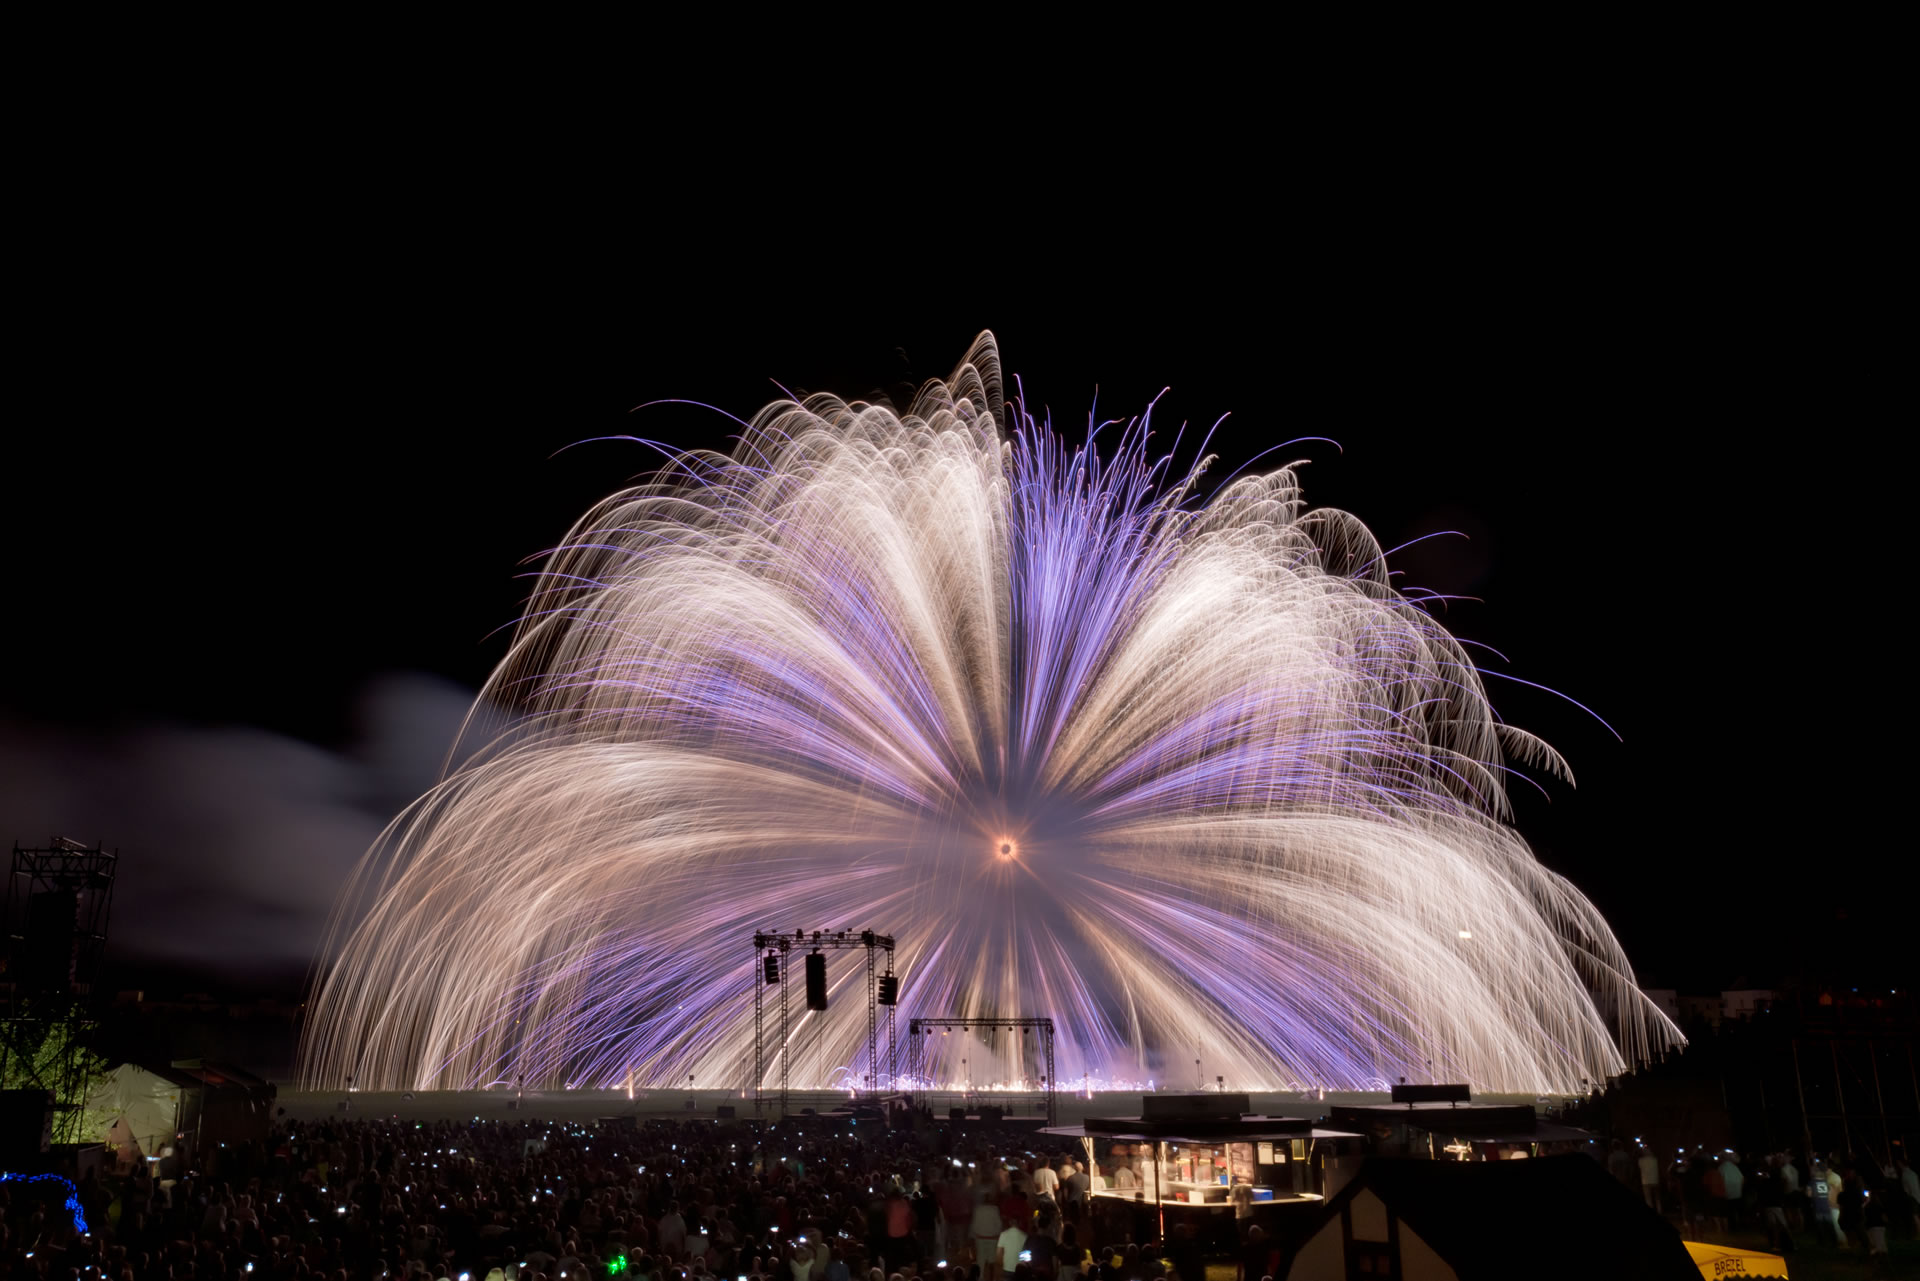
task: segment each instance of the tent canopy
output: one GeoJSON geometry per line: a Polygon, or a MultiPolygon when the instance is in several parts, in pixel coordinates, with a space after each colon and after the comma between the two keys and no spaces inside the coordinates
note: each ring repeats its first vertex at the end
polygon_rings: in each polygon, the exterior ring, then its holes
{"type": "Polygon", "coordinates": [[[194,1083],[169,1070],[124,1063],[116,1066],[88,1096],[86,1107],[90,1132],[85,1141],[115,1144],[132,1140],[141,1155],[156,1155],[174,1141],[180,1114],[182,1089],[191,1089],[194,1083]]]}

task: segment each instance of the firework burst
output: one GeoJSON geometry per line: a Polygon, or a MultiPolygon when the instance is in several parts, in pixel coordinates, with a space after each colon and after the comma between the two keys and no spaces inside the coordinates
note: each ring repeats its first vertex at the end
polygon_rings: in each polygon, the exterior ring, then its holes
{"type": "MultiPolygon", "coordinates": [[[[1366,1088],[1428,1072],[1491,1089],[1570,1090],[1677,1042],[1595,909],[1506,826],[1509,765],[1565,773],[1550,747],[1497,719],[1463,646],[1389,579],[1381,547],[1354,517],[1305,507],[1292,469],[1240,477],[1201,497],[1200,477],[1148,451],[1148,416],[1114,429],[1111,443],[1074,448],[1003,400],[995,345],[984,334],[949,381],[927,385],[908,413],[821,396],[772,404],[753,419],[730,455],[693,451],[588,514],[547,562],[513,645],[483,696],[516,712],[516,730],[407,810],[370,855],[343,914],[302,1055],[310,1081],[413,1089],[491,1084],[752,1083],[751,936],[756,929],[874,928],[898,938],[904,1014],[1055,1018],[1062,1077],[1139,1081],[1196,1058],[1239,1088],[1366,1088]]],[[[832,1010],[803,1018],[788,1049],[794,1083],[822,1087],[865,1072],[865,1002],[838,961],[832,1010]]],[[[971,1043],[973,1079],[1018,1074],[1014,1050],[971,1043]]],[[[928,1063],[935,1080],[958,1078],[959,1041],[928,1063]]]]}

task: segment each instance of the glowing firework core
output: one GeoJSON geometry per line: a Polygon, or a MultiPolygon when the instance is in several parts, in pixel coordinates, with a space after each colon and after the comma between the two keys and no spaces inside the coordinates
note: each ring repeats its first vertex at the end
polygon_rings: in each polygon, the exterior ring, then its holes
{"type": "MultiPolygon", "coordinates": [[[[1472,657],[1426,610],[1427,596],[1392,584],[1381,547],[1351,515],[1305,507],[1292,469],[1235,477],[1203,497],[1204,459],[1186,472],[1148,451],[1147,416],[1076,449],[1002,399],[998,354],[985,334],[949,381],[924,387],[908,414],[820,395],[763,409],[730,454],[681,453],[650,483],[605,500],[553,552],[486,699],[520,713],[512,732],[408,809],[373,850],[343,906],[336,961],[314,999],[301,1058],[310,1083],[398,1089],[701,1082],[749,1086],[753,1024],[745,943],[757,929],[877,928],[898,939],[901,1016],[1053,1017],[1060,1076],[1108,1089],[1202,1059],[1231,1088],[1381,1088],[1396,1077],[1466,1081],[1484,1090],[1572,1091],[1680,1040],[1642,993],[1604,920],[1568,882],[1543,868],[1505,822],[1512,766],[1565,772],[1552,748],[1494,716],[1472,657]]],[[[829,960],[830,1010],[804,1017],[771,1077],[822,1088],[865,1080],[866,1018],[848,953],[829,960]]],[[[940,1037],[928,1068],[936,1082],[1033,1080],[1022,1037],[940,1037]]]]}

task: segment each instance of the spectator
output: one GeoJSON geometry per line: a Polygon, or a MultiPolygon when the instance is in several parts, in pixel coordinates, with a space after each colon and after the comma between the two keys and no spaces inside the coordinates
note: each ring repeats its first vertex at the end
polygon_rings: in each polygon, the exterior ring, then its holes
{"type": "Polygon", "coordinates": [[[1247,1240],[1241,1252],[1238,1281],[1257,1281],[1261,1278],[1281,1275],[1282,1263],[1279,1250],[1268,1240],[1263,1229],[1257,1224],[1249,1228],[1247,1240]]]}
{"type": "Polygon", "coordinates": [[[1252,1224],[1254,1199],[1252,1185],[1242,1182],[1237,1182],[1231,1187],[1229,1196],[1234,1212],[1236,1235],[1244,1240],[1246,1228],[1252,1224]]]}
{"type": "Polygon", "coordinates": [[[1083,1162],[1075,1161],[1072,1165],[1072,1171],[1064,1181],[1066,1204],[1076,1216],[1086,1208],[1091,1191],[1091,1180],[1083,1162]]]}
{"type": "Polygon", "coordinates": [[[1025,1250],[1028,1236],[1018,1219],[1005,1219],[1003,1228],[996,1241],[999,1264],[1002,1274],[1011,1277],[1021,1265],[1019,1255],[1025,1250]]]}
{"type": "Polygon", "coordinates": [[[1606,1166],[1610,1174],[1624,1185],[1631,1187],[1636,1183],[1636,1171],[1634,1159],[1629,1156],[1621,1140],[1615,1139],[1611,1142],[1606,1158],[1606,1166]]]}
{"type": "Polygon", "coordinates": [[[1659,1184],[1659,1168],[1657,1160],[1649,1149],[1643,1146],[1639,1150],[1637,1162],[1638,1182],[1643,1199],[1648,1206],[1656,1211],[1660,1211],[1659,1184]]]}
{"type": "Polygon", "coordinates": [[[912,1246],[914,1229],[913,1208],[900,1184],[896,1181],[890,1184],[884,1205],[886,1220],[886,1247],[884,1256],[888,1267],[902,1267],[913,1261],[914,1251],[912,1246]]]}
{"type": "Polygon", "coordinates": [[[995,1281],[999,1269],[998,1242],[1004,1226],[992,1181],[985,1179],[975,1193],[975,1201],[971,1214],[970,1233],[975,1261],[981,1269],[982,1281],[995,1281]]]}
{"type": "Polygon", "coordinates": [[[687,1226],[677,1201],[668,1202],[665,1213],[661,1215],[656,1228],[655,1240],[662,1251],[670,1257],[679,1255],[684,1248],[687,1234],[687,1226]]]}
{"type": "Polygon", "coordinates": [[[1865,1234],[1869,1259],[1878,1264],[1888,1257],[1887,1227],[1888,1217],[1884,1196],[1876,1196],[1866,1193],[1861,1218],[1865,1234]]]}
{"type": "Polygon", "coordinates": [[[910,1204],[914,1221],[915,1253],[921,1263],[936,1256],[939,1214],[939,1205],[930,1189],[922,1182],[916,1182],[910,1204]]]}
{"type": "Polygon", "coordinates": [[[1741,1222],[1745,1187],[1745,1176],[1733,1154],[1729,1152],[1723,1155],[1718,1171],[1722,1192],[1721,1220],[1729,1227],[1736,1226],[1741,1222]]]}
{"type": "Polygon", "coordinates": [[[1033,1189],[1036,1197],[1048,1197],[1058,1200],[1062,1182],[1060,1176],[1044,1160],[1036,1166],[1032,1177],[1033,1189]]]}
{"type": "MultiPolygon", "coordinates": [[[[1839,1231],[1843,1239],[1849,1235],[1858,1236],[1863,1232],[1863,1211],[1867,1198],[1867,1190],[1860,1175],[1855,1167],[1849,1164],[1839,1176],[1841,1190],[1833,1199],[1839,1231]]],[[[1830,1173],[1830,1182],[1836,1177],[1830,1173]]]]}
{"type": "Polygon", "coordinates": [[[1779,1175],[1783,1205],[1789,1225],[1796,1232],[1804,1230],[1804,1192],[1801,1182],[1800,1171],[1790,1154],[1782,1154],[1779,1175]]]}
{"type": "Polygon", "coordinates": [[[1757,1164],[1753,1177],[1748,1180],[1748,1191],[1755,1207],[1759,1212],[1769,1249],[1784,1254],[1794,1249],[1785,1214],[1781,1183],[1778,1173],[1778,1157],[1771,1157],[1757,1164]]]}
{"type": "Polygon", "coordinates": [[[1904,1211],[1908,1219],[1907,1229],[1915,1236],[1920,1237],[1920,1179],[1904,1154],[1900,1154],[1894,1161],[1895,1176],[1892,1181],[1897,1187],[1904,1203],[1904,1211]]]}
{"type": "Polygon", "coordinates": [[[1180,1281],[1207,1281],[1204,1254],[1191,1223],[1182,1222],[1175,1225],[1168,1249],[1173,1274],[1180,1281]]]}
{"type": "Polygon", "coordinates": [[[1010,1188],[1001,1196],[999,1208],[1003,1226],[1018,1226],[1024,1235],[1030,1228],[1033,1216],[1033,1208],[1026,1196],[1017,1188],[1010,1188]]]}

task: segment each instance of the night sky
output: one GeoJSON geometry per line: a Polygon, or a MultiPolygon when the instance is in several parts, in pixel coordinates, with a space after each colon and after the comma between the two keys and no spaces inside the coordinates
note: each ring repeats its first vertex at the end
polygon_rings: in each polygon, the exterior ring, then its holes
{"type": "Polygon", "coordinates": [[[337,884],[388,816],[432,781],[468,697],[503,651],[529,565],[589,503],[656,464],[640,445],[587,440],[630,433],[680,445],[720,445],[732,424],[691,405],[633,406],[673,396],[747,416],[783,387],[870,399],[946,373],[980,327],[997,331],[1006,369],[1066,435],[1080,436],[1097,385],[1102,418],[1136,413],[1158,391],[1161,439],[1232,413],[1213,443],[1225,470],[1293,436],[1337,439],[1294,447],[1310,503],[1356,512],[1388,547],[1450,529],[1391,558],[1408,583],[1479,598],[1446,611],[1449,627],[1506,655],[1500,669],[1563,692],[1600,716],[1512,681],[1489,681],[1496,708],[1561,749],[1579,782],[1516,788],[1520,827],[1543,860],[1596,900],[1649,986],[1763,986],[1799,975],[1872,983],[1911,967],[1912,900],[1880,806],[1896,794],[1875,720],[1901,721],[1903,653],[1880,653],[1886,548],[1860,522],[1884,459],[1853,435],[1860,407],[1839,355],[1740,273],[1596,250],[1550,266],[1461,262],[1436,276],[1366,275],[1344,289],[1323,266],[1307,290],[1284,258],[1168,264],[1123,290],[1089,275],[1007,281],[819,268],[835,285],[775,277],[735,284],[543,270],[479,282],[450,269],[329,279],[324,265],[175,322],[157,303],[131,307],[99,362],[11,448],[9,669],[0,703],[0,811],[10,837],[103,839],[123,855],[110,954],[122,980],[296,990],[314,952],[337,884]]]}

